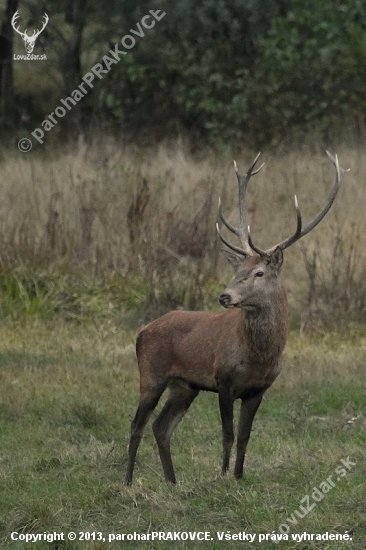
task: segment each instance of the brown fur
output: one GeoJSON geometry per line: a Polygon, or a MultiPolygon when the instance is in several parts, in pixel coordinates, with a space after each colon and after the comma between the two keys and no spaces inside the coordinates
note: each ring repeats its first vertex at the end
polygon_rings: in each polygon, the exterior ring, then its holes
{"type": "Polygon", "coordinates": [[[274,381],[280,370],[280,358],[286,342],[287,326],[287,302],[284,288],[278,277],[282,262],[282,253],[279,258],[265,259],[251,256],[240,262],[236,277],[221,296],[232,302],[225,304],[228,309],[220,313],[173,311],[152,322],[141,330],[137,338],[136,347],[140,377],[140,403],[135,417],[132,422],[126,483],[131,483],[136,453],[145,425],[165,389],[169,386],[170,394],[164,407],[153,425],[166,480],[175,483],[175,476],[170,453],[170,439],[173,431],[200,390],[218,392],[222,420],[224,457],[222,469],[223,473],[228,469],[230,453],[233,442],[233,401],[239,397],[242,402],[238,433],[237,456],[234,474],[239,479],[242,475],[244,457],[253,419],[265,391],[274,381]],[[259,271],[264,272],[261,278],[255,274],[259,271]]]}

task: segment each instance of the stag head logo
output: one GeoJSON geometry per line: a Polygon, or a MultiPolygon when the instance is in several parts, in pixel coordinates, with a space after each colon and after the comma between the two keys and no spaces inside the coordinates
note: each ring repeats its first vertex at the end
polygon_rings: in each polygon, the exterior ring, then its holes
{"type": "Polygon", "coordinates": [[[45,12],[44,17],[43,27],[39,30],[34,30],[32,35],[30,36],[27,35],[27,28],[23,33],[16,27],[17,21],[19,17],[19,13],[17,10],[12,19],[11,23],[13,28],[16,32],[20,34],[25,43],[26,52],[30,54],[32,53],[35,45],[35,41],[46,26],[49,20],[49,17],[45,12]]]}

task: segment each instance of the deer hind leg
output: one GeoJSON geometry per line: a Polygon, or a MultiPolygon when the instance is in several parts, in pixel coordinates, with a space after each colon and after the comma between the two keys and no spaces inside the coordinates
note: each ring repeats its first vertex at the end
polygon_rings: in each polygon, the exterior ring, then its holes
{"type": "Polygon", "coordinates": [[[178,385],[171,387],[169,396],[162,410],[156,419],[153,424],[153,432],[155,436],[164,473],[165,480],[171,483],[176,483],[176,480],[170,450],[170,444],[172,433],[183,417],[200,390],[190,388],[189,386],[178,385]]]}
{"type": "Polygon", "coordinates": [[[223,453],[222,474],[224,475],[227,471],[229,467],[230,457],[232,447],[234,440],[233,413],[233,408],[234,400],[231,390],[225,386],[219,385],[218,384],[219,404],[222,425],[223,447],[223,453]]]}
{"type": "Polygon", "coordinates": [[[234,473],[235,479],[241,479],[243,474],[243,468],[246,450],[250,435],[254,417],[263,397],[263,391],[262,393],[252,398],[248,399],[243,398],[241,402],[240,414],[238,431],[237,442],[237,452],[234,473]]]}
{"type": "Polygon", "coordinates": [[[135,416],[131,423],[130,437],[128,453],[128,462],[125,479],[125,484],[128,485],[132,482],[133,473],[136,455],[142,436],[144,428],[157,404],[165,388],[166,387],[160,387],[152,391],[151,391],[141,396],[139,405],[135,416]]]}

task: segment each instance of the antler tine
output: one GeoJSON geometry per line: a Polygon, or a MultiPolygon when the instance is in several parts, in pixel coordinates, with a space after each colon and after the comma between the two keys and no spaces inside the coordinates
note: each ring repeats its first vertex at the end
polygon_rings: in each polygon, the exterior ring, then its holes
{"type": "Polygon", "coordinates": [[[12,20],[13,25],[19,17],[19,11],[17,10],[14,14],[12,20]]]}
{"type": "Polygon", "coordinates": [[[248,241],[247,224],[247,215],[245,201],[245,196],[246,190],[250,177],[258,173],[264,165],[264,163],[258,168],[255,171],[254,168],[258,160],[261,153],[259,153],[256,157],[245,175],[240,175],[237,166],[236,161],[234,161],[234,168],[237,176],[239,187],[239,201],[240,223],[239,227],[237,229],[227,221],[223,215],[221,205],[221,201],[219,198],[219,216],[224,225],[233,233],[238,237],[242,245],[242,248],[232,245],[225,239],[222,237],[219,227],[218,232],[221,239],[229,248],[245,256],[253,255],[253,253],[248,241]]]}
{"type": "MultiPolygon", "coordinates": [[[[265,163],[263,162],[261,166],[254,171],[253,170],[261,154],[261,152],[259,152],[254,160],[245,177],[249,180],[249,178],[253,175],[257,174],[263,167],[265,163]]],[[[234,163],[236,167],[236,172],[238,173],[236,162],[234,160],[234,163]]]]}
{"type": "Polygon", "coordinates": [[[49,20],[49,18],[47,14],[45,12],[43,16],[44,20],[41,30],[34,31],[34,33],[32,37],[34,36],[38,37],[43,31],[47,24],[49,20]]]}
{"type": "MultiPolygon", "coordinates": [[[[235,252],[240,254],[241,255],[246,256],[248,255],[246,251],[242,248],[233,245],[222,236],[220,228],[218,223],[216,223],[216,229],[219,237],[224,244],[229,248],[235,252]]],[[[229,229],[229,227],[225,222],[225,224],[229,229]]]]}
{"type": "Polygon", "coordinates": [[[251,176],[256,174],[264,167],[264,162],[256,171],[254,168],[260,156],[261,152],[259,152],[249,169],[245,175],[240,175],[236,166],[236,173],[239,185],[239,199],[240,221],[240,225],[237,231],[239,238],[248,254],[251,256],[252,252],[249,245],[248,239],[247,226],[247,213],[245,199],[246,189],[251,176]]]}
{"type": "Polygon", "coordinates": [[[49,20],[49,18],[47,14],[45,12],[43,16],[44,20],[43,25],[41,30],[38,32],[41,33],[43,31],[47,24],[49,20]]]}
{"type": "Polygon", "coordinates": [[[18,28],[15,26],[17,22],[17,18],[18,19],[20,18],[18,9],[13,16],[12,20],[11,22],[13,27],[15,31],[23,37],[26,34],[19,30],[19,26],[18,28]]]}
{"type": "Polygon", "coordinates": [[[219,196],[219,201],[218,210],[219,216],[221,220],[228,229],[232,232],[238,236],[236,228],[235,228],[227,221],[223,215],[222,210],[221,196],[220,198],[219,196]]]}
{"type": "Polygon", "coordinates": [[[339,164],[338,157],[336,154],[334,158],[327,149],[325,151],[326,153],[329,158],[335,167],[336,169],[337,175],[337,179],[338,177],[341,182],[342,177],[343,179],[344,174],[350,171],[350,168],[346,169],[342,168],[339,164]]]}
{"type": "Polygon", "coordinates": [[[344,169],[339,165],[338,156],[333,157],[328,151],[325,151],[334,166],[336,170],[336,179],[327,201],[324,207],[318,215],[304,228],[302,228],[302,219],[296,195],[295,196],[295,207],[297,215],[297,227],[295,232],[293,235],[265,251],[260,249],[254,245],[250,236],[250,232],[248,230],[248,241],[251,248],[260,255],[265,257],[270,255],[278,248],[284,250],[315,228],[324,217],[330,209],[334,201],[339,189],[341,181],[345,173],[349,172],[351,169],[344,169]]]}

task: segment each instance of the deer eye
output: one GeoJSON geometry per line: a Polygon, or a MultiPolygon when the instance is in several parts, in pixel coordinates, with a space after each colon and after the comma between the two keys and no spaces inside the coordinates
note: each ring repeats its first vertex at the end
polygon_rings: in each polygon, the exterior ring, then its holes
{"type": "Polygon", "coordinates": [[[261,277],[265,274],[264,273],[263,271],[259,271],[255,273],[255,277],[261,277]]]}

